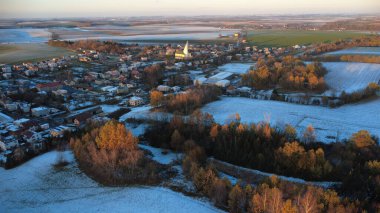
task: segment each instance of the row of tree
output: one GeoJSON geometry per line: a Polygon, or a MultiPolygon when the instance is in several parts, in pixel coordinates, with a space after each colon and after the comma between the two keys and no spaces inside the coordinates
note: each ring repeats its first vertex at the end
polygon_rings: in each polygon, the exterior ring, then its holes
{"type": "Polygon", "coordinates": [[[329,43],[323,43],[315,45],[313,49],[306,52],[301,57],[302,60],[312,60],[314,56],[329,52],[340,50],[353,47],[376,47],[380,46],[380,36],[378,35],[373,35],[371,36],[365,36],[361,38],[352,39],[346,40],[340,40],[335,42],[329,43]]]}
{"type": "Polygon", "coordinates": [[[341,56],[340,59],[341,61],[352,62],[372,63],[376,63],[379,64],[380,62],[380,56],[376,56],[358,55],[343,55],[345,56],[341,56]]]}
{"type": "Polygon", "coordinates": [[[364,90],[360,90],[355,92],[349,93],[347,93],[343,91],[340,96],[341,104],[345,104],[354,103],[361,101],[365,99],[371,98],[375,96],[378,91],[380,91],[380,86],[376,83],[370,83],[364,90]]]}

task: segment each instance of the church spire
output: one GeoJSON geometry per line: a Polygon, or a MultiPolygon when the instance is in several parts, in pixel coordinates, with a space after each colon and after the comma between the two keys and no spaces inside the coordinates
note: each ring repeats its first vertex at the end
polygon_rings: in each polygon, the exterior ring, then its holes
{"type": "Polygon", "coordinates": [[[188,50],[188,41],[187,41],[185,46],[184,49],[183,53],[186,55],[188,55],[189,51],[188,50]]]}

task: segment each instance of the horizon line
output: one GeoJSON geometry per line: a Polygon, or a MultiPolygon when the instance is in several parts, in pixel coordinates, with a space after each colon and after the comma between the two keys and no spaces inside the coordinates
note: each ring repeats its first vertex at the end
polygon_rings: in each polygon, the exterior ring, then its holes
{"type": "Polygon", "coordinates": [[[225,15],[218,14],[212,15],[150,15],[128,16],[76,16],[72,16],[50,17],[49,18],[43,17],[0,17],[0,20],[6,20],[29,19],[51,20],[64,19],[76,19],[81,18],[85,19],[98,18],[149,18],[149,17],[153,18],[158,17],[162,18],[185,17],[183,18],[210,17],[258,17],[271,16],[275,17],[286,16],[303,16],[307,15],[318,16],[326,15],[331,16],[380,16],[380,12],[360,12],[356,13],[277,13],[255,14],[235,15],[231,14],[225,15]]]}

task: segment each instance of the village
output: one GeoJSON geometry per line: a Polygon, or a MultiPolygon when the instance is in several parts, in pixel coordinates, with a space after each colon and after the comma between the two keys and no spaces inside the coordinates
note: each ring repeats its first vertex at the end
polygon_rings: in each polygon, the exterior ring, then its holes
{"type": "Polygon", "coordinates": [[[154,46],[124,45],[125,53],[121,54],[112,54],[89,49],[77,49],[72,55],[41,61],[10,65],[6,64],[1,64],[0,131],[1,164],[30,157],[46,151],[53,146],[54,141],[59,141],[68,132],[74,132],[86,126],[86,122],[93,120],[105,120],[114,118],[128,112],[130,108],[149,104],[149,94],[152,88],[165,94],[175,94],[182,93],[196,85],[215,85],[223,89],[226,95],[252,96],[253,98],[270,99],[265,91],[258,97],[252,95],[250,88],[241,86],[241,75],[252,69],[257,59],[268,57],[277,57],[283,54],[296,51],[302,49],[298,45],[291,48],[261,48],[244,45],[244,40],[240,40],[235,44],[216,44],[212,45],[200,44],[189,45],[189,43],[176,45],[166,44],[158,44],[154,46]],[[157,80],[143,73],[149,68],[158,69],[163,75],[162,84],[155,85],[157,80]],[[147,82],[153,81],[153,85],[147,86],[147,82]]]}

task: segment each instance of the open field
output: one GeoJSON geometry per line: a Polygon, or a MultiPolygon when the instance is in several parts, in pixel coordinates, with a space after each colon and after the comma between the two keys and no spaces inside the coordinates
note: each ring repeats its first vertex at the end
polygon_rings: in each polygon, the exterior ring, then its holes
{"type": "Polygon", "coordinates": [[[297,44],[302,45],[307,45],[313,43],[317,43],[335,41],[341,39],[346,39],[351,38],[360,37],[364,35],[363,33],[355,32],[349,32],[327,31],[323,31],[289,30],[285,31],[277,30],[261,30],[257,31],[253,31],[248,33],[248,37],[247,41],[251,44],[261,47],[279,47],[292,46],[297,44]]]}
{"type": "Polygon", "coordinates": [[[57,152],[53,151],[37,157],[27,162],[16,168],[8,170],[0,169],[0,191],[4,196],[0,196],[0,212],[109,212],[111,208],[113,212],[222,212],[211,205],[211,203],[185,196],[182,194],[163,187],[142,187],[137,186],[129,187],[107,187],[101,186],[85,175],[79,170],[71,152],[64,152],[65,158],[69,161],[69,165],[61,170],[55,170],[52,165],[55,163],[58,156],[57,152]]]}
{"type": "Polygon", "coordinates": [[[373,82],[375,83],[379,82],[380,78],[380,64],[376,64],[348,62],[322,62],[323,66],[329,71],[325,77],[325,81],[329,87],[329,93],[334,93],[338,96],[343,91],[350,93],[360,90],[362,90],[366,88],[368,84],[373,82]]]}
{"type": "Polygon", "coordinates": [[[13,63],[29,61],[33,61],[47,59],[55,57],[58,57],[72,53],[65,49],[57,47],[52,47],[44,43],[36,43],[34,44],[30,43],[28,44],[0,44],[0,63],[13,63]]]}
{"type": "Polygon", "coordinates": [[[345,49],[337,51],[325,53],[324,55],[331,55],[335,56],[344,55],[363,55],[376,56],[380,56],[380,47],[355,47],[353,48],[345,49]]]}
{"type": "Polygon", "coordinates": [[[235,98],[225,97],[220,100],[209,104],[202,108],[202,111],[212,114],[216,122],[221,123],[227,123],[234,117],[235,113],[240,113],[242,123],[248,123],[265,121],[269,118],[272,125],[284,126],[284,124],[292,124],[297,130],[300,137],[310,123],[314,126],[318,140],[327,143],[336,141],[335,137],[340,140],[349,138],[354,133],[360,130],[368,130],[370,133],[380,137],[380,98],[369,102],[347,105],[333,109],[324,107],[304,105],[300,105],[289,103],[273,101],[249,99],[250,98],[235,98]]]}

